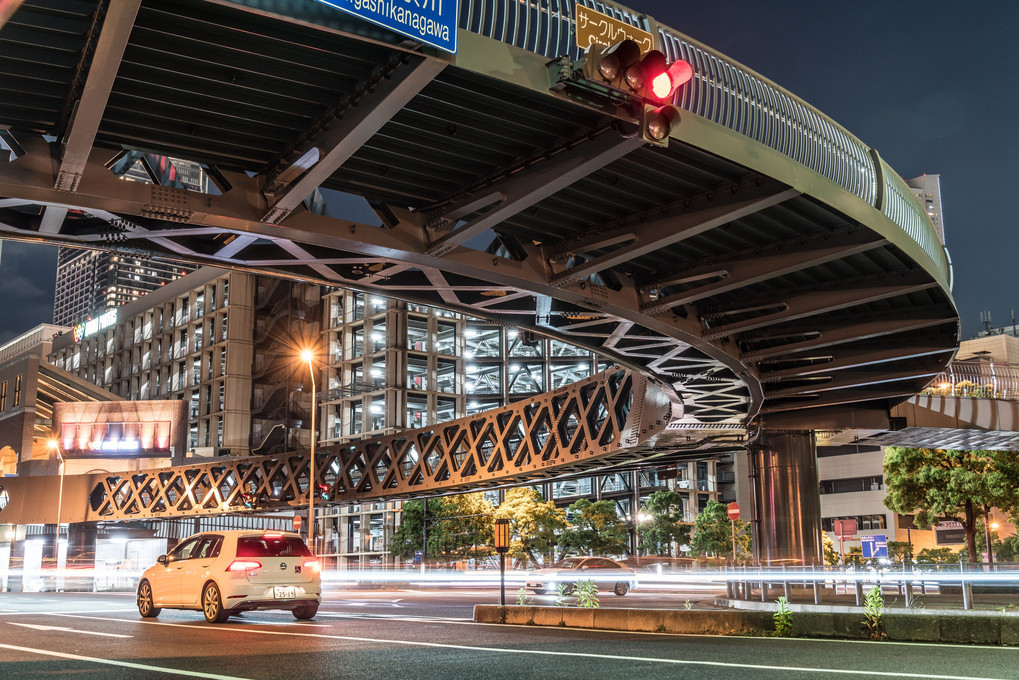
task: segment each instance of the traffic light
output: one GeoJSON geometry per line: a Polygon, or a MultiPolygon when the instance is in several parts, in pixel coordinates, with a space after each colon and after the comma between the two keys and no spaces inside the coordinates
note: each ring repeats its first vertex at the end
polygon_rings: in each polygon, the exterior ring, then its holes
{"type": "Polygon", "coordinates": [[[641,129],[640,134],[646,142],[666,146],[672,127],[679,121],[679,110],[671,104],[677,89],[692,78],[693,70],[689,63],[679,60],[669,63],[664,54],[656,49],[642,54],[640,47],[635,41],[628,39],[610,46],[591,45],[584,58],[582,71],[578,75],[584,80],[606,90],[607,96],[635,105],[641,129]]]}
{"type": "Polygon", "coordinates": [[[255,499],[254,494],[250,493],[243,493],[243,491],[240,495],[245,508],[250,509],[255,509],[255,499]]]}
{"type": "Polygon", "coordinates": [[[326,484],[318,483],[316,484],[319,495],[322,500],[329,500],[330,496],[330,487],[326,484]]]}
{"type": "Polygon", "coordinates": [[[677,88],[691,79],[693,72],[690,64],[680,59],[670,64],[662,52],[654,49],[642,54],[640,47],[635,41],[628,39],[610,46],[592,45],[586,53],[583,68],[583,77],[588,80],[614,89],[631,96],[638,97],[648,103],[662,104],[671,100],[677,88]]]}

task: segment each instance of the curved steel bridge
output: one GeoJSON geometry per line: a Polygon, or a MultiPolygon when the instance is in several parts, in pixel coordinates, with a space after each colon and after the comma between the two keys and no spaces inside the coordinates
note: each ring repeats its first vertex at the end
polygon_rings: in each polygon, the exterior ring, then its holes
{"type": "Polygon", "coordinates": [[[593,350],[648,379],[670,404],[670,429],[695,445],[721,433],[740,433],[755,417],[777,427],[808,412],[829,423],[855,408],[886,409],[920,390],[947,365],[957,346],[958,316],[951,297],[952,267],[931,223],[899,176],[870,148],[824,114],[755,72],[640,13],[605,2],[461,0],[457,55],[446,54],[310,0],[27,0],[0,29],[0,137],[12,151],[0,161],[0,237],[118,251],[283,275],[447,308],[556,337],[593,350]],[[645,30],[667,57],[691,62],[695,77],[675,95],[682,115],[665,147],[644,145],[628,116],[550,90],[548,63],[558,57],[579,58],[576,11],[582,7],[606,14],[604,24],[645,30]],[[123,181],[115,172],[125,160],[155,155],[201,162],[215,186],[206,195],[174,186],[123,181]],[[349,219],[336,200],[313,202],[316,189],[364,197],[379,219],[368,224],[349,219]]]}

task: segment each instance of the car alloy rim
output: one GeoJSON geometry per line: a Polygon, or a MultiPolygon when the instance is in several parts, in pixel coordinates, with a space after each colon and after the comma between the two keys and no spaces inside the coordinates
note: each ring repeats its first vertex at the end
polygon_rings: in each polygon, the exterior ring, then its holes
{"type": "Polygon", "coordinates": [[[213,618],[217,615],[219,606],[218,601],[218,595],[215,587],[211,586],[206,589],[205,598],[205,612],[208,617],[213,618]]]}
{"type": "Polygon", "coordinates": [[[150,609],[152,604],[150,587],[146,583],[141,586],[141,590],[139,598],[139,608],[145,613],[150,609]]]}

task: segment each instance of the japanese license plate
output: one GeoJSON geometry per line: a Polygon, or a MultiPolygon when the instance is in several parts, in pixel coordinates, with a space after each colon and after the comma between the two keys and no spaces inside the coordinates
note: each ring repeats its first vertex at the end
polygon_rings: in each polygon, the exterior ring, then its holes
{"type": "Polygon", "coordinates": [[[296,596],[296,591],[294,586],[274,586],[274,599],[294,599],[296,596]]]}

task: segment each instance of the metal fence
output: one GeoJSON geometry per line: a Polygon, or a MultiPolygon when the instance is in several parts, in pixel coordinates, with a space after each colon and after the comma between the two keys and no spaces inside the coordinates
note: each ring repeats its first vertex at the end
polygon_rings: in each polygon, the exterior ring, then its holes
{"type": "Polygon", "coordinates": [[[981,360],[953,361],[942,374],[940,374],[921,394],[937,396],[956,396],[980,398],[1009,399],[1014,400],[1019,399],[1019,364],[981,360]]]}
{"type": "Polygon", "coordinates": [[[930,220],[904,181],[860,140],[820,111],[776,84],[714,50],[623,6],[590,0],[461,0],[460,27],[550,58],[567,55],[575,59],[581,55],[575,41],[576,5],[585,6],[657,36],[659,46],[670,61],[681,58],[692,64],[695,78],[677,93],[676,105],[768,146],[816,172],[875,207],[913,239],[930,258],[952,287],[952,267],[930,220]]]}

